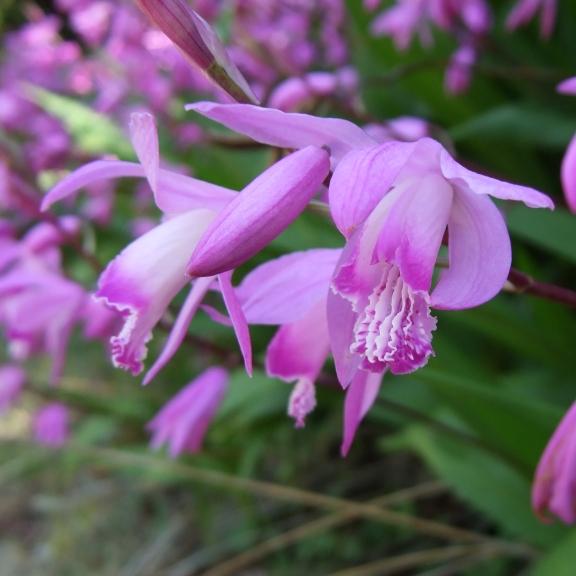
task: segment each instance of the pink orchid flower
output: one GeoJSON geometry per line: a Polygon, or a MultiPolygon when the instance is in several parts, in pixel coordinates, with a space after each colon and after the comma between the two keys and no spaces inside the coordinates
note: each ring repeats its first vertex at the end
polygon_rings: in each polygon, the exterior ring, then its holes
{"type": "Polygon", "coordinates": [[[294,148],[312,144],[330,149],[334,170],[329,189],[329,203],[333,220],[347,241],[333,276],[327,300],[327,318],[330,344],[340,383],[351,391],[347,400],[344,452],[348,449],[356,427],[373,401],[383,374],[388,370],[395,374],[406,374],[424,366],[433,351],[431,341],[436,322],[430,308],[462,309],[480,305],[499,293],[507,278],[511,263],[510,239],[501,213],[488,197],[525,202],[528,206],[552,208],[554,204],[548,197],[533,189],[504,182],[472,172],[456,162],[438,142],[427,137],[412,143],[388,142],[379,144],[350,122],[287,113],[245,105],[223,105],[202,103],[191,106],[195,111],[266,144],[294,148]],[[432,282],[439,251],[447,230],[449,267],[441,272],[434,288],[432,282]]]}
{"type": "Polygon", "coordinates": [[[7,364],[0,367],[0,414],[4,413],[14,405],[20,396],[26,379],[26,373],[20,366],[13,364],[7,364]]]}
{"type": "Polygon", "coordinates": [[[550,440],[541,458],[536,471],[532,491],[532,505],[536,513],[545,520],[547,511],[568,524],[576,523],[576,508],[575,504],[576,492],[576,403],[574,403],[565,415],[550,440]]]}
{"type": "Polygon", "coordinates": [[[540,33],[543,38],[549,38],[552,34],[555,25],[557,6],[557,0],[518,0],[510,13],[506,21],[506,25],[507,29],[513,31],[531,21],[536,15],[540,10],[540,33]]]}
{"type": "Polygon", "coordinates": [[[252,371],[250,338],[247,325],[231,284],[232,269],[259,251],[297,217],[320,187],[329,170],[328,153],[319,147],[309,146],[290,155],[273,165],[239,193],[160,168],[159,163],[158,139],[153,118],[150,114],[135,114],[131,121],[131,137],[141,164],[118,161],[97,161],[84,166],[72,173],[55,187],[44,200],[44,208],[75,193],[79,188],[99,180],[123,177],[146,177],[154,194],[155,203],[166,216],[162,223],[130,244],[108,266],[101,276],[96,296],[124,317],[124,325],[118,335],[112,338],[112,358],[115,365],[136,374],[142,370],[153,328],[161,319],[171,301],[191,280],[190,275],[206,276],[195,280],[162,352],[143,382],[148,383],[172,357],[184,339],[189,324],[208,290],[217,282],[229,313],[244,357],[247,371],[252,371]],[[207,236],[211,242],[208,250],[214,269],[208,272],[201,265],[186,271],[194,249],[200,241],[206,246],[207,236]]]}
{"type": "Polygon", "coordinates": [[[69,438],[70,434],[70,413],[67,407],[59,402],[46,405],[35,413],[33,421],[33,431],[34,439],[40,444],[52,448],[59,448],[65,445],[69,438]]]}
{"type": "Polygon", "coordinates": [[[208,427],[224,397],[228,386],[229,376],[224,368],[214,367],[208,369],[185,387],[167,403],[147,426],[152,435],[151,445],[155,450],[165,444],[169,444],[169,454],[173,459],[183,452],[196,453],[201,449],[202,443],[208,427]]]}
{"type": "MultiPolygon", "coordinates": [[[[569,209],[576,214],[576,134],[569,144],[563,159],[561,170],[561,180],[565,198],[569,209]]],[[[576,95],[576,77],[572,77],[563,81],[557,88],[559,93],[569,95],[576,95]]]]}

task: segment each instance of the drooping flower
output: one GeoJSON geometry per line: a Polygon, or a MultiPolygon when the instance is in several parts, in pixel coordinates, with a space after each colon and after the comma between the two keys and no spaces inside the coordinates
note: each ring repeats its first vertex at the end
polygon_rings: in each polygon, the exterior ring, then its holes
{"type": "Polygon", "coordinates": [[[204,372],[185,387],[167,403],[147,426],[152,435],[151,447],[157,449],[167,443],[169,454],[173,459],[183,452],[196,453],[201,449],[202,443],[208,427],[224,397],[228,386],[229,376],[224,368],[212,367],[204,372]]]}
{"type": "Polygon", "coordinates": [[[532,506],[536,513],[543,519],[548,519],[550,513],[568,524],[576,523],[576,403],[574,403],[565,415],[549,441],[536,470],[532,491],[532,506]]]}
{"type": "Polygon", "coordinates": [[[152,116],[146,114],[132,116],[131,131],[133,143],[141,164],[115,161],[97,161],[82,167],[67,177],[49,193],[44,202],[44,208],[74,193],[83,186],[97,180],[121,177],[147,177],[157,205],[167,216],[162,223],[133,242],[110,263],[100,278],[96,296],[124,317],[124,326],[118,335],[112,338],[112,356],[114,364],[137,375],[142,369],[152,331],[173,299],[191,280],[186,274],[187,266],[197,244],[202,241],[210,256],[210,271],[200,267],[187,272],[204,278],[195,280],[164,350],[144,380],[148,383],[170,359],[183,340],[191,320],[208,290],[217,281],[244,356],[247,372],[251,373],[251,346],[247,325],[231,284],[232,269],[255,254],[296,218],[319,188],[328,173],[328,154],[320,148],[311,146],[293,153],[270,167],[239,193],[189,177],[159,168],[158,140],[152,116]]]}
{"type": "Polygon", "coordinates": [[[506,19],[506,26],[508,30],[515,30],[531,21],[535,16],[540,11],[540,33],[543,38],[549,38],[553,32],[556,20],[557,0],[518,0],[506,19]]]}
{"type": "Polygon", "coordinates": [[[56,402],[46,405],[37,411],[34,416],[33,423],[33,433],[34,439],[40,444],[52,448],[60,448],[66,444],[70,435],[70,411],[65,405],[56,402]]]}
{"type": "Polygon", "coordinates": [[[26,373],[19,365],[5,365],[0,367],[0,414],[6,411],[14,405],[20,395],[26,379],[26,373]]]}

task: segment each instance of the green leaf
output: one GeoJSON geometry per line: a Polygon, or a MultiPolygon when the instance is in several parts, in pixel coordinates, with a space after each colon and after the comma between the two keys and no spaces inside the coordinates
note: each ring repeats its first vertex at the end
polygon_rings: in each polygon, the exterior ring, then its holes
{"type": "MultiPolygon", "coordinates": [[[[440,478],[446,482],[458,495],[501,526],[504,531],[535,545],[548,547],[555,543],[565,530],[562,526],[543,525],[534,515],[530,506],[530,481],[497,458],[470,446],[465,446],[452,439],[441,437],[420,426],[413,426],[407,430],[404,436],[404,443],[415,449],[440,478]]],[[[556,571],[547,573],[556,576],[556,571]]]]}
{"type": "Polygon", "coordinates": [[[576,119],[563,115],[550,108],[544,108],[528,105],[504,105],[493,109],[453,128],[450,133],[456,143],[478,139],[511,142],[531,148],[535,146],[542,148],[562,149],[566,146],[576,129],[576,119]]]}
{"type": "Polygon", "coordinates": [[[250,379],[242,369],[232,374],[230,385],[226,398],[217,415],[218,419],[226,422],[228,428],[250,423],[256,420],[269,415],[284,412],[288,394],[290,390],[290,386],[272,379],[260,372],[256,372],[250,379]],[[229,424],[232,419],[234,424],[229,424]]]}
{"type": "Polygon", "coordinates": [[[47,112],[60,120],[68,130],[77,148],[90,155],[97,155],[112,154],[124,159],[133,159],[134,155],[131,145],[120,128],[107,117],[93,110],[87,105],[72,99],[35,86],[30,85],[27,90],[30,98],[47,112]]]}
{"type": "Polygon", "coordinates": [[[449,407],[476,432],[484,442],[519,465],[520,469],[530,476],[535,465],[550,436],[553,432],[561,416],[561,411],[551,406],[525,399],[493,386],[489,387],[462,377],[427,369],[419,372],[419,377],[427,383],[449,407]]]}
{"type": "Polygon", "coordinates": [[[532,576],[573,576],[576,570],[576,530],[573,529],[541,560],[537,563],[532,572],[532,576]]]}
{"type": "Polygon", "coordinates": [[[516,206],[507,211],[507,220],[509,229],[513,235],[522,239],[539,248],[543,249],[572,263],[576,263],[576,217],[564,210],[558,208],[554,211],[536,210],[521,206],[516,206]]]}

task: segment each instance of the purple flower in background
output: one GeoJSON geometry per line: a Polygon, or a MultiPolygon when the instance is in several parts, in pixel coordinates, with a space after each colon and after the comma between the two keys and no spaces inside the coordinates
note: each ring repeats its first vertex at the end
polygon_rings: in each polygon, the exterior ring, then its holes
{"type": "Polygon", "coordinates": [[[10,409],[19,398],[26,379],[26,374],[23,368],[17,365],[4,365],[0,367],[0,415],[9,409],[10,409]]]}
{"type": "Polygon", "coordinates": [[[574,403],[565,415],[549,441],[536,470],[532,491],[532,506],[536,513],[543,519],[548,519],[548,514],[552,514],[568,524],[576,523],[576,403],[574,403]]]}
{"type": "Polygon", "coordinates": [[[208,369],[186,386],[164,406],[151,422],[146,427],[152,433],[151,446],[155,450],[167,444],[169,454],[173,459],[183,452],[194,453],[200,451],[206,431],[223,399],[228,386],[229,376],[225,369],[217,367],[208,369]]]}
{"type": "MultiPolygon", "coordinates": [[[[563,159],[561,170],[561,180],[566,201],[569,208],[573,213],[576,213],[576,134],[570,142],[563,159]]],[[[560,84],[557,89],[561,94],[572,95],[576,95],[576,77],[571,77],[560,84]]]]}
{"type": "Polygon", "coordinates": [[[52,448],[59,448],[66,444],[69,438],[70,432],[70,414],[69,409],[64,405],[56,402],[44,406],[35,413],[33,420],[33,436],[36,442],[42,445],[52,448]]]}
{"type": "Polygon", "coordinates": [[[549,38],[552,34],[556,22],[557,0],[518,0],[511,12],[509,14],[506,23],[507,30],[514,30],[526,24],[534,18],[539,11],[540,13],[540,33],[543,38],[549,38]]]}

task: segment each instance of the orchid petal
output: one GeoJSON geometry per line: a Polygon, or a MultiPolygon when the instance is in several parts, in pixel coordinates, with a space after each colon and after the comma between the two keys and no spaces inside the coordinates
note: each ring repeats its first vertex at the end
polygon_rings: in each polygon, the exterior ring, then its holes
{"type": "Polygon", "coordinates": [[[510,240],[504,219],[500,212],[490,199],[484,196],[476,195],[466,189],[455,192],[452,212],[448,223],[449,241],[449,267],[441,272],[439,281],[431,295],[431,305],[436,308],[447,309],[463,309],[480,305],[492,298],[500,291],[507,278],[511,263],[511,249],[510,240]]]}
{"type": "Polygon", "coordinates": [[[340,231],[347,238],[367,217],[383,197],[390,189],[399,173],[416,146],[412,143],[392,142],[387,142],[369,150],[362,150],[350,152],[340,162],[336,168],[330,183],[329,194],[329,201],[332,218],[340,231]]]}
{"type": "Polygon", "coordinates": [[[304,382],[301,386],[303,394],[297,394],[291,404],[291,414],[296,420],[297,427],[303,427],[306,414],[314,407],[311,401],[310,389],[321,370],[329,352],[329,340],[326,313],[326,298],[321,298],[307,314],[299,320],[283,326],[277,331],[268,348],[266,356],[266,369],[269,376],[276,377],[289,382],[293,381],[304,382]]]}
{"type": "Polygon", "coordinates": [[[230,202],[218,215],[209,227],[196,248],[189,264],[188,271],[189,276],[203,276],[214,275],[237,267],[256,254],[283,231],[303,210],[316,192],[329,172],[328,155],[323,149],[309,147],[292,154],[275,164],[258,177],[230,202]]]}
{"type": "Polygon", "coordinates": [[[574,213],[576,213],[576,136],[574,136],[569,144],[562,162],[561,173],[561,179],[566,202],[570,210],[574,213]]]}
{"type": "MultiPolygon", "coordinates": [[[[219,210],[237,195],[234,191],[187,176],[166,170],[160,169],[158,176],[157,192],[155,196],[156,203],[161,210],[167,213],[176,213],[203,208],[219,210]]],[[[85,165],[69,174],[52,189],[44,198],[42,204],[42,210],[47,210],[55,203],[73,195],[82,188],[99,181],[126,177],[137,178],[148,177],[142,165],[130,162],[111,160],[100,160],[85,165]]]]}
{"type": "Polygon", "coordinates": [[[448,221],[452,204],[453,190],[443,177],[432,173],[400,182],[393,192],[397,197],[381,222],[381,232],[379,236],[375,254],[377,260],[396,264],[404,280],[415,290],[429,291],[437,257],[448,221]]]}
{"type": "Polygon", "coordinates": [[[330,280],[341,251],[332,249],[316,249],[289,254],[268,262],[256,268],[247,275],[237,289],[237,293],[247,319],[250,324],[286,324],[300,320],[310,311],[317,301],[327,296],[330,280]]]}
{"type": "Polygon", "coordinates": [[[243,357],[246,371],[249,376],[252,376],[253,371],[252,358],[252,350],[251,339],[247,322],[239,300],[231,282],[232,272],[225,272],[218,276],[222,295],[232,323],[243,357]]]}
{"type": "Polygon", "coordinates": [[[571,77],[561,82],[557,87],[557,91],[562,94],[569,95],[576,95],[576,77],[571,77]]]}
{"type": "Polygon", "coordinates": [[[159,149],[158,136],[155,124],[154,117],[148,113],[132,113],[130,119],[129,128],[133,147],[143,168],[150,186],[156,196],[157,190],[159,167],[160,160],[159,149]]]}
{"type": "Polygon", "coordinates": [[[180,311],[163,349],[160,355],[147,373],[143,381],[143,385],[149,384],[172,358],[182,343],[187,333],[188,327],[200,305],[202,300],[215,278],[213,276],[196,280],[180,311]]]}
{"type": "Polygon", "coordinates": [[[82,188],[101,180],[129,177],[142,177],[146,175],[141,165],[131,162],[112,160],[99,160],[87,164],[69,174],[47,193],[42,202],[41,209],[45,212],[55,203],[73,195],[82,188]]]}
{"type": "Polygon", "coordinates": [[[227,390],[229,382],[228,373],[223,368],[211,367],[186,386],[168,402],[148,424],[147,428],[152,434],[151,445],[152,449],[159,449],[164,443],[169,443],[169,455],[174,458],[184,451],[194,453],[200,449],[207,429],[215,414],[227,390]]]}
{"type": "Polygon", "coordinates": [[[327,316],[331,350],[334,361],[337,376],[340,383],[343,388],[347,388],[356,374],[360,365],[361,357],[351,352],[351,347],[354,337],[354,327],[356,320],[356,313],[352,310],[352,304],[340,296],[330,291],[327,300],[327,316]]]}
{"type": "Polygon", "coordinates": [[[353,149],[369,149],[377,143],[360,128],[347,120],[335,118],[322,118],[300,113],[287,113],[274,109],[241,104],[220,104],[208,102],[198,102],[186,106],[186,110],[192,110],[225,126],[232,130],[243,134],[261,143],[282,148],[296,149],[311,146],[330,148],[331,153],[337,160],[353,149]]]}
{"type": "Polygon", "coordinates": [[[545,208],[554,209],[554,202],[547,196],[536,190],[528,187],[512,184],[493,178],[479,174],[467,169],[458,163],[443,149],[440,156],[440,161],[442,174],[456,186],[460,188],[465,184],[473,193],[480,195],[489,195],[495,198],[506,200],[520,201],[532,208],[545,208]]]}
{"type": "Polygon", "coordinates": [[[97,296],[109,307],[121,313],[124,318],[124,325],[120,333],[111,339],[113,361],[116,366],[128,370],[135,375],[141,371],[147,351],[146,344],[151,337],[151,331],[162,316],[170,302],[189,280],[185,275],[185,269],[190,253],[214,215],[211,211],[199,210],[181,214],[161,224],[129,245],[110,263],[100,278],[97,296]]]}
{"type": "Polygon", "coordinates": [[[341,450],[341,456],[346,457],[354,440],[356,432],[360,423],[374,403],[377,397],[381,385],[383,374],[379,374],[362,371],[359,371],[356,375],[347,391],[346,395],[344,411],[344,435],[341,450]]]}

